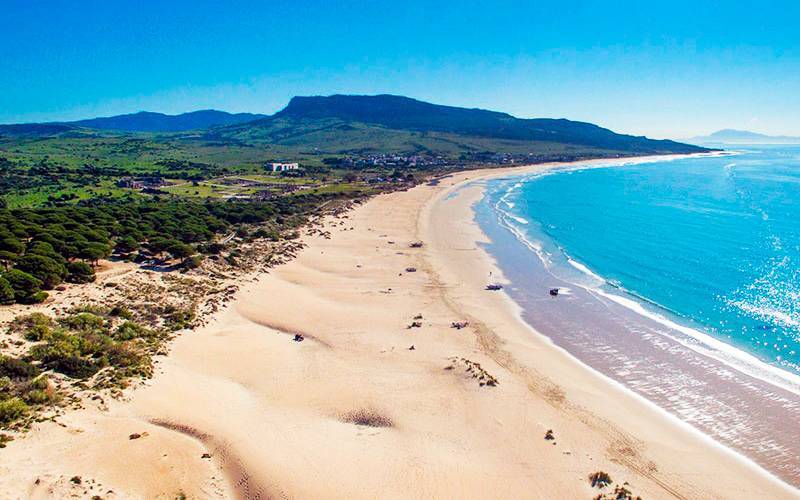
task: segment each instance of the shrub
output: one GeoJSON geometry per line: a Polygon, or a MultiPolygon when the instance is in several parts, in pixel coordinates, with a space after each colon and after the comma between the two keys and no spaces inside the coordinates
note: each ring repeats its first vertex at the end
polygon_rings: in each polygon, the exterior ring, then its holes
{"type": "Polygon", "coordinates": [[[24,395],[25,400],[30,404],[44,404],[51,401],[51,395],[47,391],[40,389],[35,389],[28,392],[24,395]]]}
{"type": "Polygon", "coordinates": [[[120,317],[126,319],[130,319],[133,317],[133,313],[125,307],[120,305],[115,305],[109,312],[109,316],[120,317]]]}
{"type": "Polygon", "coordinates": [[[151,335],[151,331],[144,327],[135,323],[128,321],[126,321],[119,325],[113,335],[115,339],[123,341],[151,335]]]}
{"type": "Polygon", "coordinates": [[[14,291],[9,282],[4,278],[0,276],[0,305],[7,305],[15,303],[15,296],[14,291]]]}
{"type": "Polygon", "coordinates": [[[50,387],[48,379],[46,375],[41,375],[30,381],[29,386],[29,390],[46,390],[50,387]]]}
{"type": "Polygon", "coordinates": [[[48,368],[73,378],[83,379],[88,378],[95,374],[101,367],[89,360],[76,356],[67,356],[65,357],[54,357],[45,363],[48,368]]]}
{"type": "Polygon", "coordinates": [[[162,312],[164,316],[164,323],[167,328],[173,331],[175,331],[191,327],[195,317],[195,313],[189,309],[182,309],[172,306],[167,306],[163,308],[162,312]]]}
{"type": "Polygon", "coordinates": [[[24,416],[27,412],[29,408],[27,404],[21,399],[16,397],[4,401],[0,401],[0,424],[8,424],[24,416]]]}
{"type": "Polygon", "coordinates": [[[41,288],[45,289],[51,289],[60,284],[67,275],[67,270],[65,266],[50,256],[29,253],[22,257],[16,264],[16,268],[33,276],[42,282],[41,288]]]}
{"type": "Polygon", "coordinates": [[[109,313],[109,308],[105,306],[96,304],[83,304],[72,308],[70,311],[72,314],[85,313],[89,313],[93,314],[97,316],[107,316],[109,313]]]}
{"type": "Polygon", "coordinates": [[[52,332],[53,322],[49,317],[42,313],[36,312],[25,316],[21,316],[14,319],[9,326],[11,331],[18,332],[23,332],[26,339],[32,341],[40,341],[49,337],[52,332]]]}
{"type": "Polygon", "coordinates": [[[35,293],[27,299],[24,303],[29,304],[36,304],[44,302],[49,296],[48,292],[40,291],[35,293]]]}
{"type": "Polygon", "coordinates": [[[271,241],[278,241],[280,238],[280,234],[275,230],[269,230],[262,228],[257,229],[252,235],[254,238],[258,238],[267,239],[271,241]]]}
{"type": "Polygon", "coordinates": [[[196,255],[186,259],[183,266],[187,269],[194,269],[198,268],[201,264],[204,258],[202,255],[196,255]]]}
{"type": "Polygon", "coordinates": [[[96,277],[94,269],[92,266],[84,262],[77,261],[68,263],[67,268],[68,274],[66,280],[71,283],[81,284],[95,281],[96,277]]]}
{"type": "Polygon", "coordinates": [[[39,374],[39,369],[30,363],[20,359],[4,356],[0,356],[0,377],[7,377],[13,380],[26,380],[34,377],[39,374]]]}
{"type": "Polygon", "coordinates": [[[60,324],[65,327],[82,332],[89,332],[101,330],[105,324],[105,320],[100,316],[91,312],[82,312],[59,320],[60,324]]]}
{"type": "Polygon", "coordinates": [[[18,269],[13,269],[5,273],[1,276],[9,283],[14,292],[16,301],[23,303],[28,302],[37,293],[41,291],[42,281],[38,279],[30,274],[18,269]]]}
{"type": "Polygon", "coordinates": [[[27,340],[35,342],[47,339],[50,335],[52,331],[48,326],[42,325],[34,325],[25,332],[25,337],[27,340]]]}
{"type": "Polygon", "coordinates": [[[121,343],[109,345],[106,354],[109,363],[115,367],[121,368],[125,368],[137,366],[142,363],[143,359],[139,354],[129,347],[121,343]]]}

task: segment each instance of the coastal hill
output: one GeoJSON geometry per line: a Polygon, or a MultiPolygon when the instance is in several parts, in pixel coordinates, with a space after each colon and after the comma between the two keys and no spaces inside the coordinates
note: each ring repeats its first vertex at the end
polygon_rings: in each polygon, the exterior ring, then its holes
{"type": "Polygon", "coordinates": [[[522,120],[506,113],[433,104],[401,96],[387,95],[364,96],[348,95],[335,95],[326,97],[294,97],[287,107],[273,115],[256,121],[217,129],[210,133],[208,137],[229,138],[251,142],[308,145],[339,153],[368,150],[403,153],[449,153],[453,150],[528,153],[581,151],[588,154],[611,151],[624,154],[692,153],[705,150],[699,147],[667,140],[653,140],[645,137],[619,134],[593,124],[562,119],[539,118],[522,120]]]}
{"type": "Polygon", "coordinates": [[[800,144],[800,137],[782,136],[772,136],[749,131],[730,129],[725,129],[713,133],[707,136],[699,136],[684,140],[692,144],[800,144]]]}
{"type": "Polygon", "coordinates": [[[173,116],[148,112],[59,123],[0,125],[0,135],[9,138],[43,138],[77,140],[88,137],[117,137],[135,133],[140,138],[168,145],[172,149],[223,148],[250,148],[254,146],[274,157],[305,161],[323,156],[418,155],[461,162],[500,163],[528,161],[566,161],[594,157],[614,157],[648,154],[690,153],[707,151],[701,147],[668,140],[653,140],[645,137],[620,134],[590,123],[548,118],[522,119],[506,113],[433,104],[406,97],[390,95],[361,96],[355,95],[335,95],[326,97],[294,97],[285,108],[270,116],[246,113],[234,114],[211,110],[191,112],[173,116]]]}
{"type": "Polygon", "coordinates": [[[240,113],[234,114],[216,110],[201,110],[175,115],[143,111],[135,113],[106,117],[102,117],[66,122],[36,123],[26,124],[0,125],[0,135],[49,135],[86,132],[80,129],[90,129],[104,131],[133,132],[178,132],[207,129],[212,127],[236,124],[256,120],[267,115],[247,113],[240,113]]]}
{"type": "Polygon", "coordinates": [[[110,117],[89,119],[72,122],[70,124],[82,127],[104,130],[112,130],[140,132],[173,132],[205,129],[213,127],[249,122],[264,117],[265,115],[246,113],[238,113],[234,114],[216,110],[201,110],[175,115],[169,115],[151,112],[141,112],[110,117]]]}

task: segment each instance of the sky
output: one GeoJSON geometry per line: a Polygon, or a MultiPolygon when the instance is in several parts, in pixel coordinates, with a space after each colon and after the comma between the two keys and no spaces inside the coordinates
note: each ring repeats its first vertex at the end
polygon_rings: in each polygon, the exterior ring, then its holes
{"type": "Polygon", "coordinates": [[[284,107],[293,95],[366,94],[398,94],[442,104],[504,111],[520,117],[554,117],[593,122],[619,132],[662,138],[685,138],[725,128],[746,129],[769,134],[800,135],[800,2],[786,0],[757,2],[700,0],[638,1],[415,1],[242,1],[0,0],[0,123],[81,119],[147,110],[172,114],[210,108],[234,112],[272,113],[284,107]]]}

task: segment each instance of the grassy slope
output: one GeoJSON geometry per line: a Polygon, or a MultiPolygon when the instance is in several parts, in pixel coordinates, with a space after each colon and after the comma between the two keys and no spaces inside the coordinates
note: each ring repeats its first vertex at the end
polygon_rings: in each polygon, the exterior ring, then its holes
{"type": "Polygon", "coordinates": [[[257,125],[230,127],[217,131],[210,132],[204,136],[210,140],[234,140],[263,147],[280,154],[312,155],[368,154],[385,153],[442,155],[448,157],[457,158],[463,153],[486,152],[543,155],[576,154],[593,155],[606,155],[627,154],[623,151],[612,150],[545,141],[524,141],[460,135],[440,132],[421,132],[388,128],[371,124],[348,122],[336,119],[327,118],[318,120],[277,119],[257,125]]]}
{"type": "MultiPolygon", "coordinates": [[[[201,178],[207,180],[227,175],[264,175],[264,162],[279,160],[299,161],[305,165],[323,165],[324,158],[378,154],[420,155],[443,158],[452,163],[487,161],[495,153],[516,155],[515,161],[570,160],[589,157],[613,157],[631,155],[631,151],[610,149],[548,141],[503,139],[442,132],[424,132],[342,120],[338,118],[319,118],[275,117],[250,123],[197,132],[165,134],[100,132],[87,129],[75,129],[52,136],[21,135],[14,137],[0,137],[0,158],[8,158],[17,173],[24,175],[42,162],[60,170],[38,176],[38,186],[0,191],[10,207],[41,205],[51,196],[67,195],[75,200],[101,196],[119,196],[132,192],[115,187],[114,181],[124,175],[159,174],[169,179],[201,178]],[[158,164],[165,161],[188,162],[180,165],[158,164]]],[[[247,189],[224,189],[201,182],[199,186],[185,185],[165,189],[181,196],[218,198],[234,193],[249,194],[247,189]]],[[[338,171],[331,175],[344,175],[338,171]]]]}

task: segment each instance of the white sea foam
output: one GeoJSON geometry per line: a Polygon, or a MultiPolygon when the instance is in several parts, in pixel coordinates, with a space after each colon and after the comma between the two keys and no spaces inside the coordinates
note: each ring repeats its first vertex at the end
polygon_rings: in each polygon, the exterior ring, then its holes
{"type": "Polygon", "coordinates": [[[681,333],[686,337],[666,333],[669,337],[694,351],[722,362],[740,372],[779,387],[800,396],[800,376],[765,363],[754,356],[698,330],[679,324],[665,316],[649,310],[636,300],[599,289],[593,289],[592,292],[602,296],[639,314],[666,326],[671,330],[681,333]]]}
{"type": "Polygon", "coordinates": [[[601,283],[605,283],[606,280],[589,269],[589,268],[582,264],[567,256],[567,261],[570,265],[589,276],[595,279],[601,283]]]}
{"type": "MultiPolygon", "coordinates": [[[[800,335],[800,281],[800,269],[796,268],[792,260],[787,254],[770,260],[765,265],[760,276],[751,283],[732,292],[729,296],[722,298],[727,305],[750,317],[768,324],[777,324],[786,329],[786,335],[800,335]]],[[[772,239],[773,250],[781,252],[782,248],[782,241],[772,239]]]]}
{"type": "Polygon", "coordinates": [[[728,304],[738,308],[743,311],[749,313],[754,317],[773,322],[785,327],[794,328],[800,327],[800,320],[792,316],[791,314],[773,307],[748,303],[742,300],[740,301],[729,301],[728,304]]]}
{"type": "Polygon", "coordinates": [[[524,218],[509,214],[508,216],[518,223],[526,225],[530,223],[525,219],[524,218]]]}

